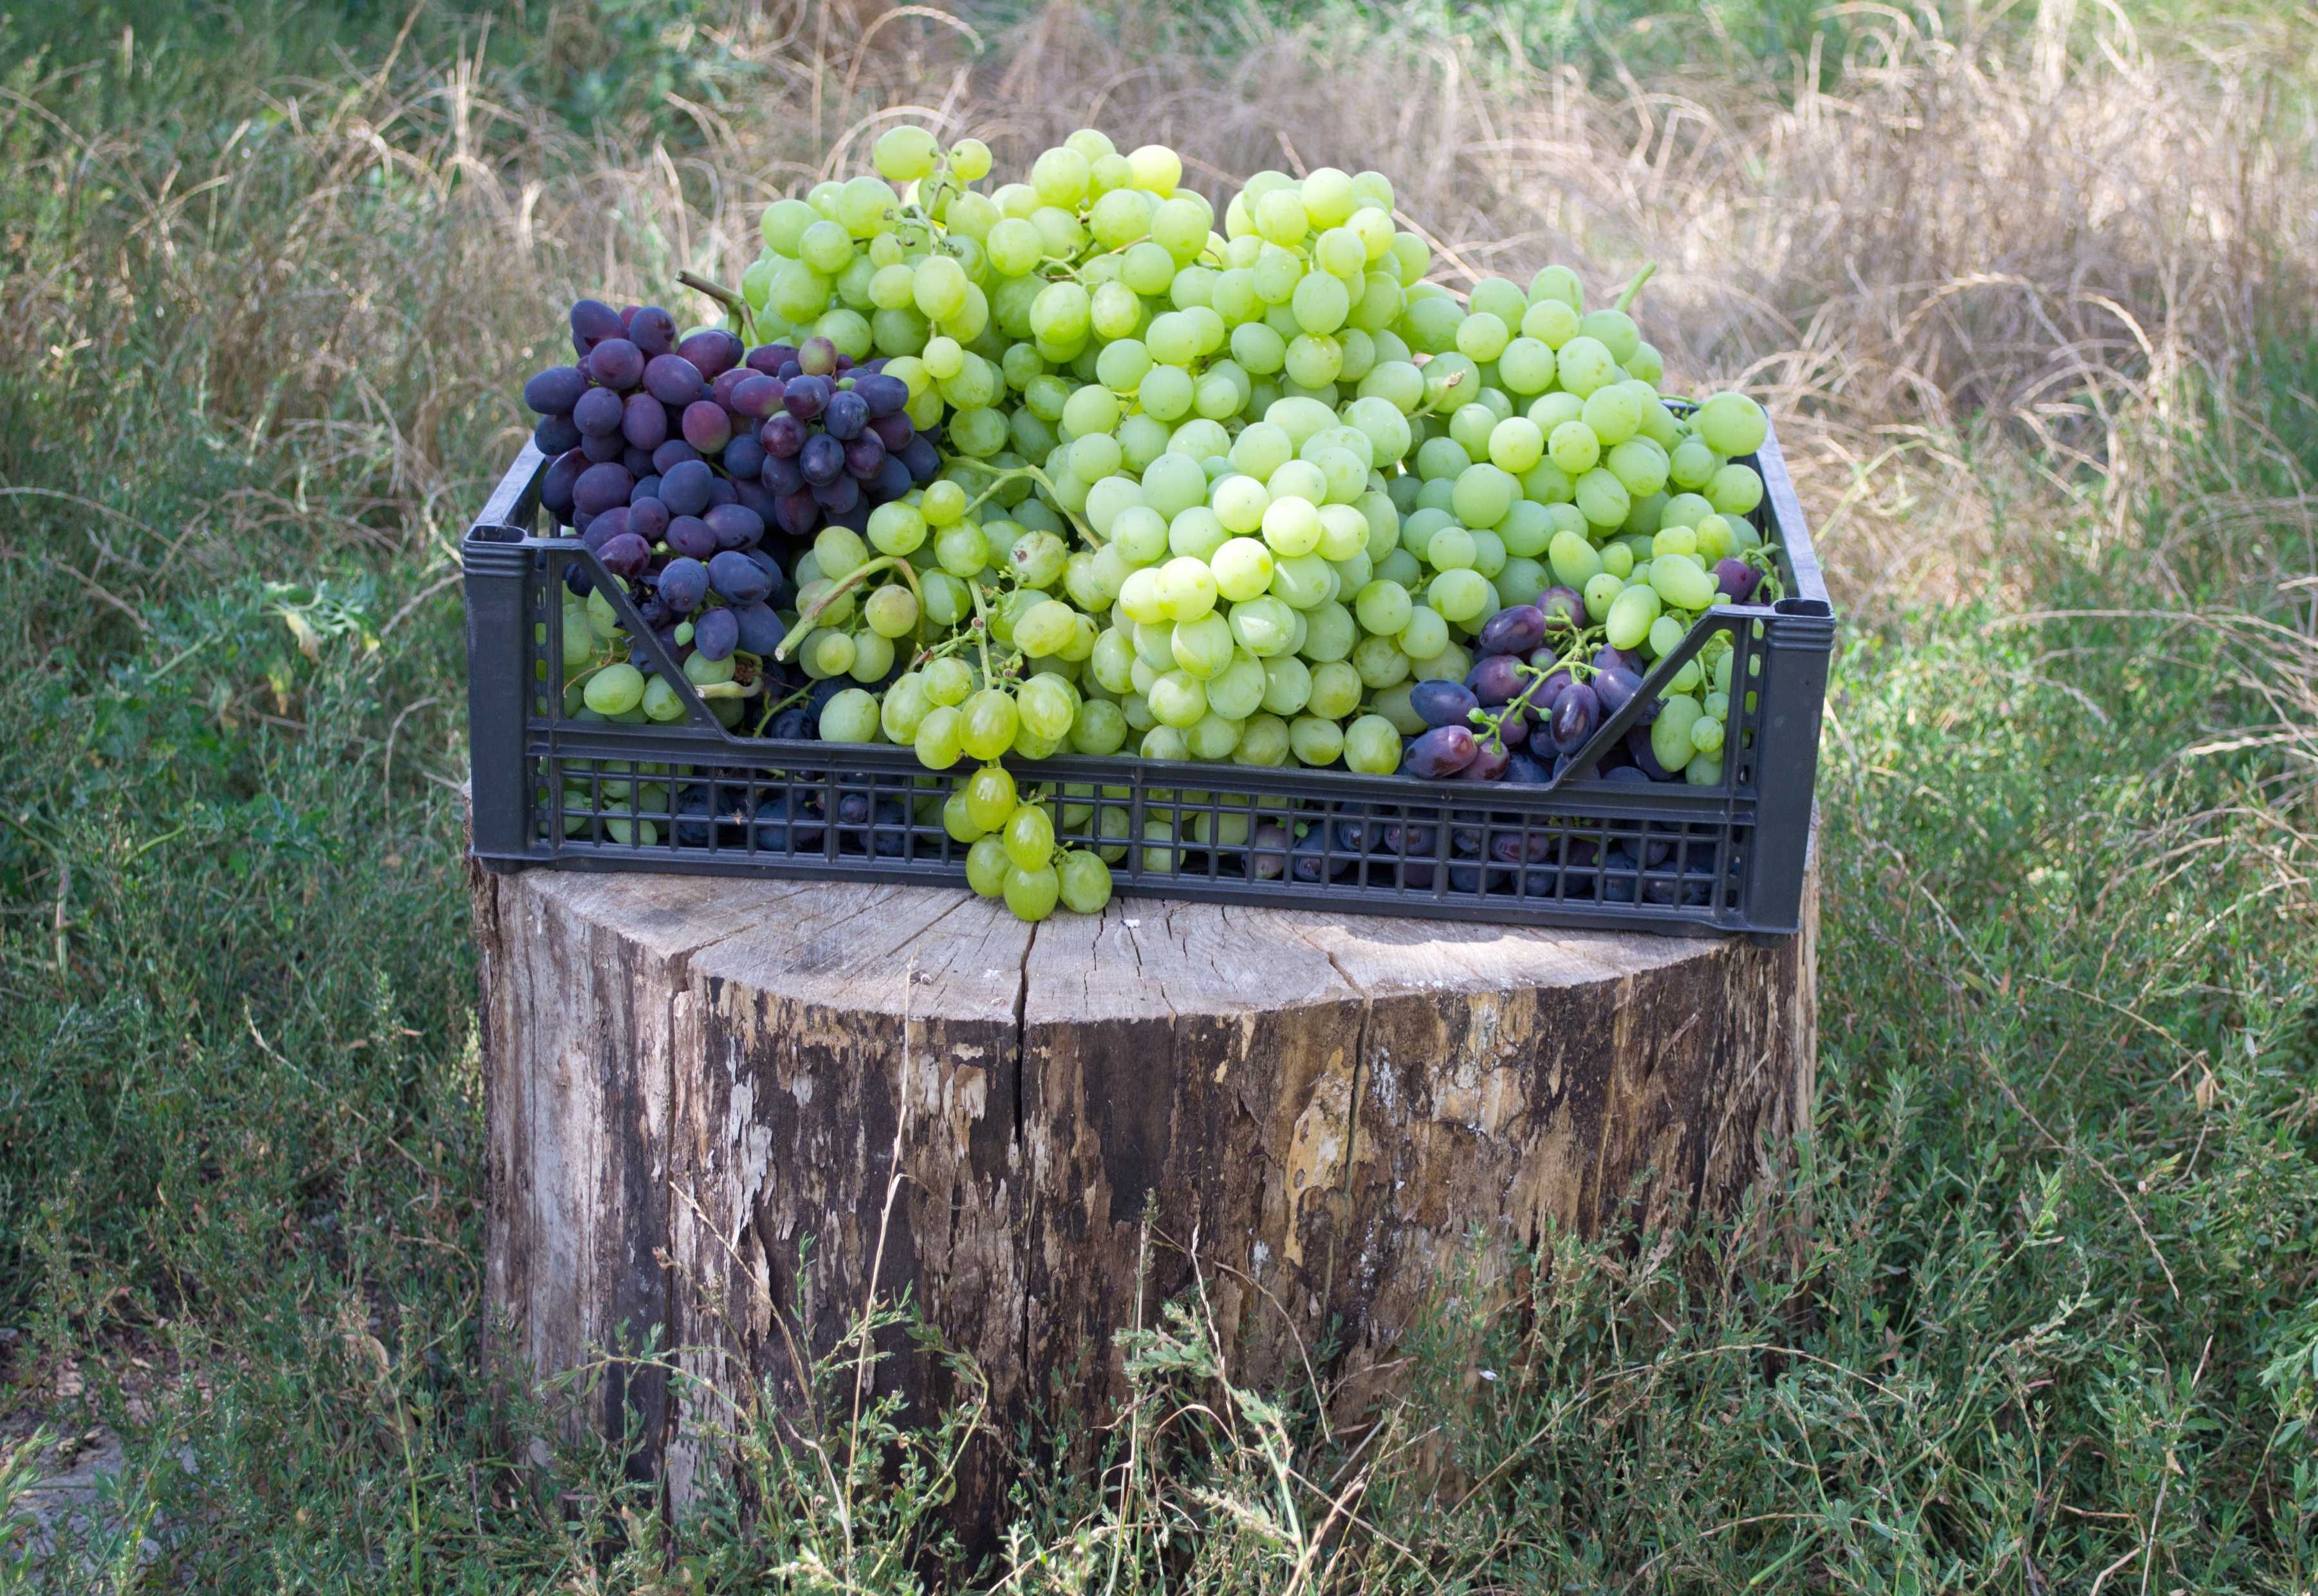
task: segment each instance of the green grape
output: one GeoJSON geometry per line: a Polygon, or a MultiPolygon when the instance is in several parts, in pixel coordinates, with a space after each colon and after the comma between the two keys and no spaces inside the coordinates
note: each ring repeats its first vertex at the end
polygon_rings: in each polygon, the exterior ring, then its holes
{"type": "Polygon", "coordinates": [[[669,722],[681,719],[685,713],[684,704],[672,685],[663,677],[655,676],[647,683],[640,705],[646,719],[657,722],[669,722]]]}
{"type": "Polygon", "coordinates": [[[1071,641],[1076,613],[1065,603],[1050,598],[1038,601],[1013,624],[1013,642],[1027,656],[1039,659],[1057,653],[1071,641]]]}
{"type": "Polygon", "coordinates": [[[1343,735],[1343,758],[1348,767],[1357,773],[1372,775],[1390,775],[1398,769],[1401,755],[1401,737],[1392,722],[1381,715],[1370,713],[1361,716],[1345,728],[1343,735]]]}
{"type": "Polygon", "coordinates": [[[1020,804],[1003,824],[1001,839],[1009,860],[1019,869],[1033,871],[1050,863],[1056,844],[1056,832],[1052,819],[1042,806],[1028,802],[1020,804]]]}
{"type": "Polygon", "coordinates": [[[1643,641],[1662,610],[1658,593],[1646,585],[1625,587],[1610,606],[1604,621],[1605,639],[1613,648],[1634,649],[1643,641]]]}
{"type": "Polygon", "coordinates": [[[1193,620],[1180,623],[1170,630],[1168,644],[1172,667],[1204,682],[1218,674],[1231,663],[1235,647],[1230,627],[1225,616],[1211,613],[1193,620]]]}
{"type": "Polygon", "coordinates": [[[897,744],[912,743],[927,714],[934,706],[925,692],[922,674],[912,671],[900,677],[885,691],[879,711],[880,724],[888,740],[897,744]]]}
{"type": "Polygon", "coordinates": [[[879,724],[878,702],[868,693],[858,687],[845,689],[829,699],[823,706],[818,723],[822,740],[828,742],[863,743],[874,740],[879,724]]]}
{"type": "Polygon", "coordinates": [[[1058,892],[1063,904],[1077,914],[1099,913],[1109,901],[1114,889],[1111,872],[1100,856],[1077,848],[1065,854],[1058,874],[1058,892]]]}
{"type": "Polygon", "coordinates": [[[1235,722],[1244,721],[1262,706],[1267,689],[1268,678],[1265,663],[1242,653],[1205,682],[1210,713],[1235,722]]]}
{"type": "Polygon", "coordinates": [[[1180,668],[1165,671],[1155,679],[1146,695],[1151,713],[1161,725],[1181,731],[1196,723],[1208,711],[1205,688],[1199,680],[1180,668]]]}
{"type": "Polygon", "coordinates": [[[1600,340],[1616,360],[1622,363],[1639,350],[1640,344],[1639,330],[1632,318],[1623,311],[1616,309],[1604,309],[1586,313],[1581,319],[1581,332],[1586,336],[1600,340]]]}
{"type": "Polygon", "coordinates": [[[1128,728],[1124,713],[1117,704],[1102,700],[1091,700],[1078,706],[1067,734],[1074,751],[1093,757],[1116,753],[1123,745],[1128,728]]]}
{"type": "Polygon", "coordinates": [[[1591,525],[1604,527],[1617,527],[1625,521],[1631,508],[1631,497],[1622,483],[1611,471],[1598,467],[1579,476],[1575,486],[1574,501],[1591,525]]]}
{"type": "Polygon", "coordinates": [[[1426,542],[1424,558],[1438,571],[1469,569],[1474,564],[1475,544],[1472,533],[1460,526],[1451,524],[1440,526],[1426,542]]]}
{"type": "Polygon", "coordinates": [[[1013,815],[1020,802],[1014,780],[1002,766],[986,763],[976,769],[962,786],[965,815],[978,837],[995,831],[1013,815]]]}
{"type": "Polygon", "coordinates": [[[1043,920],[1053,912],[1059,896],[1059,879],[1056,869],[1045,865],[1028,870],[1011,865],[1003,880],[1003,898],[1010,910],[1020,920],[1034,922],[1043,920]]]}
{"type": "Polygon", "coordinates": [[[1194,758],[1217,762],[1229,757],[1236,749],[1240,735],[1240,723],[1210,711],[1183,732],[1186,749],[1194,758]]]}
{"type": "Polygon", "coordinates": [[[1307,714],[1297,717],[1289,725],[1290,750],[1296,758],[1306,767],[1319,767],[1333,765],[1342,757],[1344,747],[1344,732],[1334,721],[1307,714]]]}
{"type": "Polygon", "coordinates": [[[624,661],[607,667],[589,678],[584,692],[584,701],[588,708],[608,718],[637,708],[641,703],[646,685],[642,671],[624,661]]]}
{"type": "Polygon", "coordinates": [[[974,688],[973,670],[963,659],[951,656],[935,659],[928,664],[921,674],[929,701],[937,706],[956,706],[963,704],[974,688]]]}
{"type": "Polygon", "coordinates": [[[913,740],[913,750],[921,766],[933,770],[948,769],[962,756],[963,715],[955,706],[937,704],[920,722],[913,740]]]}
{"type": "Polygon", "coordinates": [[[1355,614],[1362,629],[1377,636],[1396,636],[1407,626],[1413,614],[1413,602],[1406,588],[1397,581],[1379,578],[1367,584],[1355,596],[1355,614]]]}
{"type": "Polygon", "coordinates": [[[1631,387],[1615,383],[1596,390],[1583,399],[1582,418],[1604,450],[1634,436],[1640,428],[1643,408],[1631,387]]]}
{"type": "Polygon", "coordinates": [[[894,664],[894,650],[893,641],[873,631],[863,631],[854,635],[854,658],[847,671],[856,681],[869,684],[882,681],[894,664]]]}
{"type": "Polygon", "coordinates": [[[1604,465],[1637,502],[1658,494],[1667,484],[1668,459],[1665,452],[1649,438],[1638,436],[1621,442],[1610,450],[1604,465]]]}
{"type": "Polygon", "coordinates": [[[1665,699],[1649,733],[1652,752],[1669,772],[1682,769],[1699,751],[1693,739],[1693,731],[1703,716],[1703,710],[1695,699],[1686,696],[1675,696],[1665,699]]]}
{"type": "Polygon", "coordinates": [[[966,873],[969,886],[979,896],[989,899],[998,898],[1002,892],[1006,875],[1012,865],[1005,847],[998,837],[985,834],[975,838],[968,850],[966,862],[966,873]]]}
{"type": "Polygon", "coordinates": [[[1275,564],[1271,551],[1262,541],[1243,536],[1231,538],[1217,545],[1208,559],[1220,598],[1235,603],[1253,598],[1269,589],[1275,564]]]}
{"type": "Polygon", "coordinates": [[[863,616],[872,632],[888,641],[901,638],[914,631],[920,617],[920,605],[916,596],[906,586],[887,583],[871,593],[862,606],[863,616]]]}
{"type": "Polygon", "coordinates": [[[1394,639],[1372,635],[1361,640],[1355,647],[1349,660],[1366,686],[1372,690],[1387,689],[1408,677],[1412,666],[1410,657],[1404,653],[1394,639]]]}
{"type": "Polygon", "coordinates": [[[1427,605],[1449,621],[1463,623],[1476,623],[1495,608],[1495,595],[1486,578],[1469,568],[1442,570],[1427,586],[1427,605]]]}
{"type": "Polygon", "coordinates": [[[959,741],[966,753],[979,760],[995,759],[1011,749],[1020,722],[1014,699],[1000,689],[986,686],[971,695],[963,706],[959,741]]]}
{"type": "Polygon", "coordinates": [[[1601,341],[1581,333],[1557,349],[1558,377],[1563,389],[1582,399],[1617,381],[1620,374],[1613,354],[1601,341]]]}
{"type": "Polygon", "coordinates": [[[1157,569],[1155,598],[1166,618],[1179,622],[1195,620],[1213,610],[1218,594],[1215,578],[1204,562],[1187,557],[1177,557],[1157,569]]]}
{"type": "Polygon", "coordinates": [[[1727,517],[1745,517],[1759,506],[1764,493],[1763,482],[1759,475],[1749,466],[1734,462],[1721,467],[1713,475],[1706,488],[1705,496],[1717,512],[1727,517]]]}
{"type": "Polygon", "coordinates": [[[1482,462],[1470,466],[1457,478],[1450,506],[1460,522],[1471,528],[1490,528],[1501,522],[1521,493],[1519,483],[1507,472],[1492,464],[1482,462]]]}
{"type": "Polygon", "coordinates": [[[1138,757],[1149,759],[1181,761],[1190,758],[1190,751],[1181,729],[1162,724],[1154,724],[1144,735],[1138,746],[1138,757]]]}
{"type": "Polygon", "coordinates": [[[1398,648],[1411,659],[1427,659],[1437,656],[1450,642],[1446,619],[1428,605],[1418,605],[1413,610],[1409,623],[1397,636],[1398,648]]]}
{"type": "Polygon", "coordinates": [[[1228,616],[1235,641],[1253,656],[1266,659],[1291,650],[1296,642],[1298,618],[1295,610],[1280,599],[1268,594],[1234,605],[1228,616]]]}
{"type": "Polygon", "coordinates": [[[1309,714],[1331,721],[1340,720],[1358,708],[1364,686],[1357,669],[1343,660],[1324,663],[1311,673],[1311,686],[1305,708],[1309,714]]]}
{"type": "Polygon", "coordinates": [[[1697,438],[1718,454],[1730,458],[1751,454],[1761,447],[1768,434],[1768,420],[1761,406],[1744,393],[1730,391],[1715,394],[1702,404],[1691,419],[1697,438]]]}

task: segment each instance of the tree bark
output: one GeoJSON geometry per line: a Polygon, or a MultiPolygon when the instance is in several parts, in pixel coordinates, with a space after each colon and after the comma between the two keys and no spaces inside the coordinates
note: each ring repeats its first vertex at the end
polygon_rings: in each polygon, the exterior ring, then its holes
{"type": "MultiPolygon", "coordinates": [[[[507,1355],[541,1378],[655,1338],[687,1378],[624,1367],[568,1420],[613,1434],[641,1425],[636,1467],[660,1471],[679,1501],[710,1458],[727,1396],[758,1385],[794,1414],[804,1412],[801,1367],[846,1338],[870,1291],[903,1292],[987,1381],[993,1417],[1007,1424],[1037,1408],[1100,1406],[1125,1387],[1114,1333],[1190,1282],[1194,1257],[1238,1384],[1261,1385],[1376,1370],[1475,1233],[1497,1269],[1557,1230],[1584,1235],[1730,1213],[1808,1123],[1815,1050],[1815,925],[1771,946],[1313,915],[1143,900],[1030,928],[965,893],[901,887],[532,872],[474,877],[490,1156],[487,1285],[507,1355]]],[[[963,1395],[951,1371],[889,1336],[883,1377],[923,1412],[963,1395]]],[[[1003,1464],[994,1445],[976,1453],[960,1486],[966,1520],[986,1521],[1002,1507],[1003,1464]]]]}

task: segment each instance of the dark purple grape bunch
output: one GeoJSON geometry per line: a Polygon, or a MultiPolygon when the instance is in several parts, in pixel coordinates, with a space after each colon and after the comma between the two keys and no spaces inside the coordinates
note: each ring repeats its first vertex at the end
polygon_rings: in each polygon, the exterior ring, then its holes
{"type": "MultiPolygon", "coordinates": [[[[1534,605],[1513,605],[1491,616],[1476,638],[1474,664],[1462,682],[1436,680],[1419,683],[1411,690],[1411,708],[1427,727],[1405,747],[1401,772],[1424,778],[1546,785],[1634,695],[1641,683],[1640,657],[1606,646],[1582,659],[1588,623],[1582,595],[1565,587],[1542,592],[1534,605]]],[[[1598,761],[1602,768],[1631,758],[1622,746],[1598,761]]]]}
{"type": "MultiPolygon", "coordinates": [[[[693,649],[719,660],[739,648],[769,654],[784,630],[773,607],[786,588],[781,565],[762,544],[775,511],[775,498],[754,470],[735,474],[733,451],[757,426],[745,406],[772,407],[765,390],[778,384],[744,364],[741,340],[723,329],[706,329],[678,341],[674,317],[660,307],[630,307],[621,312],[591,299],[576,303],[570,313],[576,363],[541,372],[526,384],[525,400],[540,417],[534,440],[552,459],[540,481],[542,507],[577,533],[608,573],[626,583],[642,620],[672,655],[693,649]]],[[[593,578],[576,562],[567,578],[574,592],[586,593],[593,578]]],[[[639,644],[634,663],[647,668],[655,661],[639,644]]]]}
{"type": "Polygon", "coordinates": [[[792,539],[809,539],[822,525],[838,524],[865,533],[870,511],[931,480],[940,466],[934,441],[920,434],[905,411],[911,395],[903,381],[885,373],[882,358],[856,366],[827,339],[815,336],[798,345],[771,345],[749,352],[746,363],[763,381],[749,382],[744,408],[754,419],[753,428],[726,451],[727,471],[752,469],[773,501],[773,521],[792,539]]]}

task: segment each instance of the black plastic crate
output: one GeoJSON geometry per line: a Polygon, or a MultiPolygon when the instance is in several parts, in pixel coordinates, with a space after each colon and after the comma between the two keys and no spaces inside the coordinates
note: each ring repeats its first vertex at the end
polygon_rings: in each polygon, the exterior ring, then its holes
{"type": "MultiPolygon", "coordinates": [[[[1064,842],[1126,851],[1110,862],[1117,892],[1253,904],[1536,925],[1692,933],[1788,933],[1798,926],[1834,615],[1774,436],[1752,458],[1766,490],[1753,520],[1779,553],[1788,596],[1774,604],[1717,605],[1547,786],[1110,758],[1007,761],[1020,786],[1046,789],[1064,842]],[[1732,710],[1721,780],[1714,785],[1612,781],[1591,775],[1679,667],[1717,631],[1730,631],[1736,651],[1732,710]]],[[[654,726],[574,721],[562,713],[562,593],[569,562],[586,565],[630,632],[660,650],[578,538],[538,535],[541,454],[527,444],[465,537],[474,856],[487,867],[661,871],[741,877],[833,878],[965,887],[965,848],[943,829],[940,802],[974,766],[928,773],[908,748],[745,738],[725,731],[664,653],[659,667],[685,702],[686,720],[654,726]]]]}

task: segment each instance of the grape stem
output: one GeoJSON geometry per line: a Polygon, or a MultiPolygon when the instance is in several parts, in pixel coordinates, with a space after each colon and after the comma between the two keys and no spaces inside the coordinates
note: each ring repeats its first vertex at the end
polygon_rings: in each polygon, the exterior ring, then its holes
{"type": "Polygon", "coordinates": [[[678,273],[678,282],[723,305],[740,318],[747,338],[751,345],[757,342],[753,313],[743,296],[718,283],[687,271],[678,273]]]}
{"type": "Polygon", "coordinates": [[[1521,674],[1530,679],[1520,694],[1493,713],[1478,707],[1469,713],[1469,719],[1484,729],[1485,734],[1498,750],[1503,750],[1501,728],[1505,720],[1526,710],[1534,694],[1554,675],[1567,671],[1574,681],[1584,681],[1587,676],[1597,673],[1596,668],[1578,658],[1601,633],[1598,628],[1579,629],[1552,667],[1541,668],[1525,662],[1517,667],[1521,674]]]}
{"type": "Polygon", "coordinates": [[[1657,270],[1657,262],[1649,261],[1644,264],[1614,302],[1613,309],[1620,312],[1627,312],[1645,285],[1657,270]]]}
{"type": "Polygon", "coordinates": [[[993,682],[988,646],[989,628],[987,608],[979,585],[969,580],[966,585],[975,607],[975,616],[973,633],[981,665],[983,679],[985,686],[993,682]]]}
{"type": "Polygon", "coordinates": [[[1002,489],[1008,480],[1029,479],[1046,488],[1056,508],[1090,543],[1100,549],[1105,542],[1076,516],[1060,504],[1058,489],[1040,468],[1027,464],[1014,468],[1001,468],[973,457],[961,455],[951,462],[994,474],[995,480],[966,507],[966,514],[970,514],[1002,489]]]}
{"type": "Polygon", "coordinates": [[[797,624],[790,629],[774,652],[773,659],[785,662],[789,657],[792,643],[809,634],[818,619],[840,596],[858,586],[869,577],[884,570],[898,568],[922,607],[923,597],[915,572],[903,555],[883,555],[866,561],[831,584],[831,587],[799,613],[797,624]]]}

